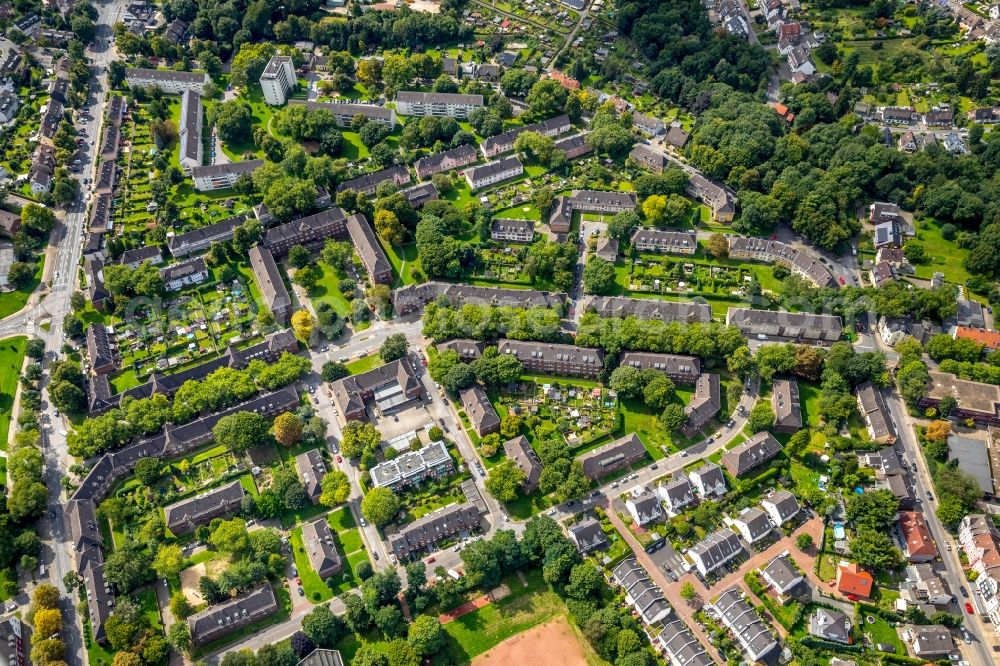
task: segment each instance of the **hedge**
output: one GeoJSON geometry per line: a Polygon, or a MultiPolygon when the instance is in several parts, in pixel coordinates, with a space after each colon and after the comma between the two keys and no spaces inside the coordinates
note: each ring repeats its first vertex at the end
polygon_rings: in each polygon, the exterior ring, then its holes
{"type": "Polygon", "coordinates": [[[838,652],[862,653],[865,649],[860,645],[847,645],[824,640],[810,635],[801,638],[799,642],[804,645],[811,648],[828,650],[838,652]]]}

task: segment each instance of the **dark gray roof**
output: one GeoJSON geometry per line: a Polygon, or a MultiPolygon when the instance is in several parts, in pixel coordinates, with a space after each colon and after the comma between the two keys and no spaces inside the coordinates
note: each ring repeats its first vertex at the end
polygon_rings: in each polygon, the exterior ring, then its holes
{"type": "Polygon", "coordinates": [[[121,256],[120,263],[125,264],[141,263],[145,261],[152,261],[158,259],[162,259],[162,254],[158,246],[152,245],[148,245],[131,249],[124,252],[121,256]]]}
{"type": "Polygon", "coordinates": [[[706,303],[698,303],[690,301],[666,301],[658,299],[592,296],[584,299],[582,307],[597,313],[603,318],[612,317],[622,318],[632,316],[642,319],[655,319],[665,321],[699,322],[706,323],[712,319],[711,306],[706,303]]]}
{"type": "Polygon", "coordinates": [[[395,383],[402,387],[404,392],[411,391],[421,386],[408,363],[401,360],[396,360],[361,374],[348,376],[337,381],[332,384],[333,398],[336,405],[346,414],[364,407],[363,395],[382,387],[395,383]]]}
{"type": "Polygon", "coordinates": [[[463,407],[474,427],[480,432],[498,425],[500,420],[485,391],[478,383],[468,388],[461,390],[459,396],[463,407]]]}
{"type": "Polygon", "coordinates": [[[772,404],[776,417],[775,425],[790,428],[802,428],[802,419],[797,379],[776,379],[773,384],[773,391],[772,404]]]}
{"type": "Polygon", "coordinates": [[[775,584],[782,590],[787,590],[793,581],[803,578],[803,575],[795,568],[787,555],[781,555],[776,557],[761,570],[769,580],[775,584]]]}
{"type": "Polygon", "coordinates": [[[473,360],[481,357],[486,346],[485,342],[468,339],[454,339],[437,345],[437,349],[440,351],[452,350],[458,353],[460,357],[466,360],[473,360]]]}
{"type": "Polygon", "coordinates": [[[196,496],[164,507],[164,514],[167,527],[173,531],[177,528],[190,526],[204,523],[207,516],[214,517],[218,516],[220,511],[225,512],[237,509],[246,493],[239,480],[229,483],[196,496]]]}
{"type": "Polygon", "coordinates": [[[769,652],[777,647],[777,643],[768,626],[757,614],[753,608],[744,600],[740,586],[733,586],[722,593],[712,604],[720,616],[723,623],[732,633],[748,655],[751,661],[756,661],[760,656],[769,652]]]}
{"type": "Polygon", "coordinates": [[[736,520],[743,524],[750,536],[750,541],[755,542],[772,531],[772,526],[766,512],[756,506],[741,513],[736,520]]]}
{"type": "Polygon", "coordinates": [[[668,252],[687,253],[688,251],[693,252],[697,250],[697,234],[692,231],[669,229],[660,229],[641,227],[635,230],[630,239],[630,243],[635,246],[651,244],[664,249],[668,252]]]}
{"type": "Polygon", "coordinates": [[[466,172],[469,179],[474,182],[482,179],[509,171],[518,169],[521,165],[520,161],[515,157],[509,156],[496,161],[477,166],[470,167],[466,172]]]}
{"type": "Polygon", "coordinates": [[[363,214],[357,213],[347,218],[346,224],[348,232],[358,254],[361,258],[370,275],[377,276],[392,271],[392,266],[379,242],[371,225],[363,214]]]}
{"type": "Polygon", "coordinates": [[[663,372],[673,377],[686,376],[693,384],[701,373],[700,359],[696,357],[648,352],[623,352],[619,361],[619,365],[632,367],[642,370],[649,368],[663,372]]]}
{"type": "Polygon", "coordinates": [[[126,68],[126,79],[138,79],[165,82],[203,83],[207,80],[208,76],[205,72],[189,72],[161,69],[137,68],[126,68]]]}
{"type": "Polygon", "coordinates": [[[510,354],[522,360],[535,359],[556,362],[573,363],[589,367],[597,372],[603,369],[604,353],[602,349],[581,347],[574,345],[502,339],[498,343],[498,353],[503,354],[510,354]]]}
{"type": "Polygon", "coordinates": [[[208,271],[207,265],[202,257],[195,257],[178,263],[172,264],[160,269],[159,273],[161,278],[166,282],[177,279],[183,278],[187,276],[201,273],[207,275],[208,271]]]}
{"type": "Polygon", "coordinates": [[[338,650],[325,649],[317,648],[300,661],[296,666],[344,666],[344,663],[338,650]]]}
{"type": "Polygon", "coordinates": [[[738,445],[724,454],[723,459],[734,474],[740,476],[774,458],[781,450],[781,446],[777,439],[770,433],[765,431],[756,434],[748,440],[738,445]]]}
{"type": "Polygon", "coordinates": [[[634,193],[611,191],[585,190],[574,190],[569,198],[574,210],[598,212],[602,206],[612,206],[627,209],[634,209],[637,205],[637,199],[634,193]]]}
{"type": "Polygon", "coordinates": [[[200,94],[193,90],[185,90],[181,96],[181,124],[179,129],[181,138],[181,157],[190,159],[197,160],[202,149],[201,118],[202,112],[202,104],[200,94]]]}
{"type": "Polygon", "coordinates": [[[742,552],[743,548],[736,533],[728,528],[722,528],[707,535],[704,539],[693,546],[689,551],[693,554],[699,556],[709,570],[713,569],[728,561],[742,552]]]}
{"type": "Polygon", "coordinates": [[[645,448],[636,433],[631,433],[594,450],[580,458],[586,475],[592,478],[600,478],[622,467],[625,461],[642,459],[646,454],[645,448]]]}
{"type": "Polygon", "coordinates": [[[514,462],[516,466],[525,473],[524,487],[533,488],[537,487],[543,468],[542,462],[531,446],[527,438],[522,435],[504,442],[504,451],[506,456],[514,462]]]}
{"type": "Polygon", "coordinates": [[[343,567],[342,560],[335,543],[332,531],[325,517],[306,523],[302,526],[301,535],[304,549],[313,569],[323,580],[342,571],[343,567]]]}
{"type": "Polygon", "coordinates": [[[870,382],[865,382],[856,388],[862,414],[870,428],[875,439],[880,439],[884,437],[892,437],[894,433],[892,420],[881,391],[870,382]]]}
{"type": "Polygon", "coordinates": [[[470,502],[451,506],[423,517],[406,526],[398,533],[389,537],[389,545],[398,558],[407,556],[445,538],[462,532],[477,530],[481,523],[481,517],[478,508],[470,502]]]}
{"type": "Polygon", "coordinates": [[[404,190],[402,192],[411,206],[415,208],[419,208],[427,202],[439,198],[439,193],[433,183],[426,182],[404,190]]]}
{"type": "Polygon", "coordinates": [[[810,617],[809,624],[809,633],[822,639],[831,640],[843,643],[849,643],[852,623],[847,615],[839,611],[818,606],[810,617]]]}
{"type": "Polygon", "coordinates": [[[418,159],[414,164],[415,169],[419,177],[430,169],[434,172],[440,171],[442,162],[448,159],[454,160],[460,163],[468,163],[474,161],[478,158],[478,153],[472,145],[464,144],[463,145],[418,159]]]}
{"type": "Polygon", "coordinates": [[[392,181],[409,182],[410,178],[409,173],[406,168],[400,165],[398,165],[376,172],[367,174],[358,178],[342,183],[336,188],[338,192],[345,190],[353,190],[358,192],[362,192],[373,189],[383,182],[392,181]]]}
{"type": "Polygon", "coordinates": [[[211,177],[230,174],[238,174],[251,173],[264,164],[264,160],[260,159],[254,159],[245,161],[225,163],[195,167],[192,170],[192,178],[207,177],[211,177]]]}
{"type": "Polygon", "coordinates": [[[107,330],[103,324],[97,323],[92,323],[87,327],[86,335],[88,355],[90,359],[92,368],[99,368],[110,364],[114,364],[115,356],[107,330]]]}
{"type": "Polygon", "coordinates": [[[391,121],[392,115],[392,109],[388,107],[370,104],[318,102],[294,99],[290,99],[288,104],[300,104],[314,110],[328,111],[339,117],[348,117],[352,118],[357,115],[361,115],[370,120],[378,120],[391,121]]]}
{"type": "Polygon", "coordinates": [[[570,124],[569,118],[566,114],[536,123],[512,129],[484,140],[482,144],[484,151],[488,153],[499,148],[506,150],[512,149],[515,140],[521,133],[530,131],[545,134],[561,131],[569,128],[570,124]]]}
{"type": "Polygon", "coordinates": [[[202,645],[229,634],[239,628],[256,622],[278,611],[279,607],[272,588],[268,583],[264,585],[220,604],[210,606],[204,610],[191,616],[187,619],[194,644],[202,645]]]}
{"type": "Polygon", "coordinates": [[[181,250],[186,246],[194,244],[200,244],[210,241],[220,242],[230,240],[236,228],[246,221],[247,215],[238,215],[204,227],[173,236],[167,240],[167,244],[172,253],[181,250]]]}
{"type": "Polygon", "coordinates": [[[763,501],[772,507],[779,517],[782,524],[793,517],[799,512],[800,508],[794,495],[790,492],[786,490],[778,490],[769,494],[763,501]]]}
{"type": "Polygon", "coordinates": [[[336,228],[345,223],[346,217],[345,213],[340,207],[333,207],[326,210],[296,219],[269,229],[265,235],[263,244],[270,248],[285,244],[289,241],[297,238],[304,234],[317,237],[324,237],[330,235],[332,228],[336,228]]]}
{"type": "Polygon", "coordinates": [[[322,491],[321,482],[327,470],[319,449],[312,449],[296,456],[295,461],[296,469],[310,499],[316,504],[322,491]]]}
{"type": "Polygon", "coordinates": [[[396,102],[406,102],[422,104],[445,104],[483,106],[483,96],[478,94],[465,94],[426,92],[409,91],[399,91],[396,97],[396,102]]]}
{"type": "Polygon", "coordinates": [[[396,312],[410,311],[443,297],[455,308],[468,303],[501,307],[528,308],[538,307],[551,308],[564,305],[566,301],[566,295],[562,293],[457,284],[438,282],[429,282],[407,286],[393,291],[394,308],[396,312]]]}
{"type": "Polygon", "coordinates": [[[607,544],[607,539],[598,521],[592,517],[589,516],[584,518],[569,528],[570,536],[577,545],[578,549],[583,552],[586,552],[600,546],[607,544]]]}

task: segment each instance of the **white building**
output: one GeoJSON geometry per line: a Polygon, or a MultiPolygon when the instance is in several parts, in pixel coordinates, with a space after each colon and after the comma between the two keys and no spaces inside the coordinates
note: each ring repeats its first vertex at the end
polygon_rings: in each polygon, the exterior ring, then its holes
{"type": "Polygon", "coordinates": [[[20,106],[20,102],[16,93],[6,89],[0,91],[0,123],[6,124],[12,121],[16,118],[20,106]]]}
{"type": "Polygon", "coordinates": [[[260,159],[246,161],[195,167],[190,171],[196,189],[200,191],[209,191],[231,187],[235,184],[241,174],[250,174],[264,164],[264,160],[260,159]]]}
{"type": "Polygon", "coordinates": [[[210,80],[209,75],[204,72],[189,72],[141,68],[126,68],[125,81],[131,87],[148,87],[157,88],[168,94],[180,94],[187,90],[193,90],[204,95],[204,88],[210,80]]]}
{"type": "Polygon", "coordinates": [[[272,106],[279,106],[285,104],[289,92],[296,87],[296,79],[293,59],[289,56],[279,56],[275,55],[269,60],[259,80],[262,89],[265,102],[272,106]]]}
{"type": "Polygon", "coordinates": [[[523,166],[517,158],[510,156],[494,162],[468,168],[465,173],[467,182],[473,191],[494,185],[519,176],[523,173],[523,166]]]}
{"type": "Polygon", "coordinates": [[[164,281],[165,286],[168,291],[175,291],[187,286],[199,284],[206,280],[209,276],[208,268],[203,258],[197,257],[159,269],[160,278],[164,281]]]}
{"type": "Polygon", "coordinates": [[[718,496],[723,496],[726,492],[726,484],[724,475],[720,467],[713,463],[707,463],[689,473],[689,478],[701,497],[718,496]]]}
{"type": "Polygon", "coordinates": [[[793,518],[799,513],[800,508],[795,497],[791,492],[784,490],[780,490],[772,493],[763,500],[761,504],[775,526],[780,527],[793,518]]]}
{"type": "Polygon", "coordinates": [[[736,533],[730,529],[724,527],[708,535],[700,542],[687,551],[688,558],[701,575],[705,576],[718,569],[731,560],[743,553],[743,548],[736,533]]]}
{"type": "Polygon", "coordinates": [[[409,116],[446,116],[465,119],[472,110],[483,106],[483,96],[475,94],[438,93],[428,92],[400,91],[396,98],[396,110],[400,115],[409,116]]]}

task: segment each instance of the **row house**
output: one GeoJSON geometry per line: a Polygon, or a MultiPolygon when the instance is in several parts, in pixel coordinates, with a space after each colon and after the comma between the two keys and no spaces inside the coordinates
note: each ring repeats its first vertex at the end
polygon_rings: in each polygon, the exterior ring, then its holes
{"type": "Polygon", "coordinates": [[[319,110],[327,112],[333,115],[336,123],[339,127],[350,128],[355,118],[360,115],[367,121],[379,123],[387,127],[391,130],[395,128],[397,121],[396,109],[380,105],[337,102],[323,102],[291,99],[288,104],[302,105],[312,110],[319,110]]]}
{"type": "Polygon", "coordinates": [[[729,307],[727,311],[726,325],[737,327],[746,338],[755,337],[762,341],[774,338],[802,343],[836,342],[842,336],[843,326],[840,317],[829,315],[819,315],[808,313],[796,313],[784,311],[771,311],[729,307]]]}
{"type": "Polygon", "coordinates": [[[372,467],[369,473],[374,487],[384,487],[392,489],[405,488],[419,483],[428,478],[438,478],[449,475],[455,471],[454,462],[443,441],[436,441],[416,451],[407,451],[394,458],[372,467]]]}
{"type": "Polygon", "coordinates": [[[466,304],[487,305],[497,307],[508,307],[521,309],[542,308],[551,308],[564,311],[567,299],[566,294],[555,292],[501,288],[437,282],[428,282],[416,285],[410,285],[393,291],[393,310],[399,317],[418,311],[428,304],[442,298],[452,307],[457,308],[466,304]]]}
{"type": "Polygon", "coordinates": [[[818,287],[838,288],[839,284],[828,268],[813,254],[776,240],[738,236],[730,236],[728,240],[730,258],[747,260],[780,265],[818,287]]]}
{"type": "Polygon", "coordinates": [[[687,419],[681,429],[685,437],[691,438],[703,429],[719,412],[721,408],[721,388],[719,375],[714,373],[705,373],[699,375],[695,383],[695,392],[690,401],[684,409],[687,419]]]}
{"type": "Polygon", "coordinates": [[[510,156],[494,162],[472,167],[466,170],[465,176],[471,190],[475,191],[516,178],[523,174],[523,165],[516,157],[510,156]]]}
{"type": "Polygon", "coordinates": [[[388,538],[390,550],[396,557],[398,561],[405,561],[418,554],[427,551],[442,540],[477,531],[481,524],[481,515],[479,510],[473,503],[467,503],[452,505],[416,520],[388,538]]]}
{"type": "Polygon", "coordinates": [[[531,220],[525,220],[502,218],[494,218],[491,223],[491,238],[496,241],[507,242],[529,243],[533,241],[535,233],[534,228],[535,223],[531,220]]]}
{"type": "Polygon", "coordinates": [[[580,458],[585,474],[593,480],[598,480],[645,458],[647,454],[646,450],[636,433],[631,433],[590,452],[580,458]]]}
{"type": "Polygon", "coordinates": [[[319,449],[312,449],[296,456],[294,462],[298,476],[312,504],[318,504],[322,493],[322,481],[326,474],[327,468],[319,449]]]}
{"type": "Polygon", "coordinates": [[[293,304],[284,282],[282,274],[271,251],[263,246],[254,246],[248,252],[252,271],[260,287],[263,304],[272,315],[277,323],[285,325],[289,322],[293,309],[293,304]]]}
{"type": "Polygon", "coordinates": [[[338,409],[338,413],[344,423],[356,420],[368,421],[367,409],[369,405],[383,414],[391,414],[422,396],[421,384],[415,375],[409,363],[404,360],[396,360],[367,372],[342,378],[331,385],[333,403],[338,409]]]}
{"type": "Polygon", "coordinates": [[[691,197],[709,206],[714,221],[727,223],[732,221],[735,215],[737,200],[734,193],[726,187],[713,182],[700,174],[696,173],[691,175],[685,188],[686,193],[691,197]]]}
{"type": "Polygon", "coordinates": [[[479,154],[473,146],[465,144],[454,148],[418,159],[414,164],[415,169],[418,179],[423,179],[436,174],[463,167],[478,161],[479,154]]]}
{"type": "Polygon", "coordinates": [[[176,291],[185,287],[200,284],[209,278],[208,268],[203,258],[195,257],[184,261],[164,267],[159,270],[159,275],[168,291],[176,291]]]}
{"type": "Polygon", "coordinates": [[[338,185],[337,192],[352,190],[360,194],[371,195],[375,193],[378,186],[384,182],[393,182],[397,187],[409,183],[411,179],[409,172],[404,166],[397,165],[386,169],[365,175],[338,185]]]}
{"type": "Polygon", "coordinates": [[[525,132],[534,132],[543,136],[553,138],[572,129],[569,116],[564,114],[547,120],[515,128],[486,139],[481,143],[481,149],[484,156],[490,158],[514,150],[514,145],[518,136],[525,132]]]}
{"type": "Polygon", "coordinates": [[[526,371],[544,374],[595,378],[604,368],[604,352],[600,349],[579,347],[574,345],[523,341],[504,339],[498,342],[498,353],[513,355],[521,361],[526,371]]]}
{"type": "Polygon", "coordinates": [[[583,299],[581,306],[586,312],[593,312],[604,318],[622,318],[633,317],[644,320],[672,321],[709,323],[712,318],[711,308],[708,304],[691,301],[664,301],[656,299],[648,299],[611,296],[590,296],[583,299]]]}
{"type": "Polygon", "coordinates": [[[651,252],[671,254],[693,255],[697,251],[698,245],[696,233],[692,231],[663,229],[656,229],[641,227],[633,232],[630,242],[635,249],[640,252],[651,252]]]}
{"type": "Polygon", "coordinates": [[[675,383],[683,385],[695,384],[701,375],[700,359],[692,356],[677,355],[648,352],[636,352],[626,351],[621,354],[619,361],[619,366],[633,367],[639,370],[652,369],[664,373],[675,383]]]}

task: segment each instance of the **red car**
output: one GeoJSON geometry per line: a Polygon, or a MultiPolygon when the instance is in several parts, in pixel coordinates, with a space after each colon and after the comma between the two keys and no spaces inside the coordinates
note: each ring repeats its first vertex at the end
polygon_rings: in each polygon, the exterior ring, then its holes
{"type": "Polygon", "coordinates": [[[301,585],[301,581],[300,577],[296,577],[296,583],[299,585],[301,585]]]}
{"type": "Polygon", "coordinates": [[[434,563],[436,560],[436,558],[432,556],[427,559],[426,562],[428,564],[434,563]]]}
{"type": "Polygon", "coordinates": [[[970,602],[965,602],[965,607],[966,611],[970,614],[974,614],[974,610],[970,602]]]}
{"type": "Polygon", "coordinates": [[[846,283],[845,278],[842,276],[841,275],[838,279],[840,284],[843,285],[847,284],[846,283]]]}
{"type": "Polygon", "coordinates": [[[336,459],[338,463],[342,463],[342,458],[339,454],[338,456],[337,454],[336,459]]]}

